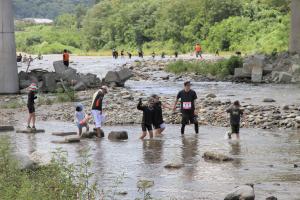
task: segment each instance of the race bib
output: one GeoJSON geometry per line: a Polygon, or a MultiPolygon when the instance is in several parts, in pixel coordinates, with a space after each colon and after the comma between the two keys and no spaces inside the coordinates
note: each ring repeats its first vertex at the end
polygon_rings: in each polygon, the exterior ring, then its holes
{"type": "Polygon", "coordinates": [[[192,108],[192,102],[183,102],[183,109],[186,110],[191,110],[192,108]]]}

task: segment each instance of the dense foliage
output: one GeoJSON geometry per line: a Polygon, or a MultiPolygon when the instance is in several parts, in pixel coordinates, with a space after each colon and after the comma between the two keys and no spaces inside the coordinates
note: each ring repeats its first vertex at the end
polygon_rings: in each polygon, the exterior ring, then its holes
{"type": "Polygon", "coordinates": [[[18,47],[21,50],[29,50],[33,52],[39,51],[47,53],[54,53],[58,51],[51,48],[58,48],[67,47],[74,51],[97,51],[105,49],[119,48],[134,49],[142,48],[146,51],[159,51],[174,52],[175,49],[183,53],[192,51],[195,43],[200,41],[205,51],[213,52],[217,50],[224,51],[237,51],[250,52],[259,51],[263,52],[282,51],[287,49],[288,45],[288,41],[290,18],[289,4],[287,0],[175,0],[102,0],[87,11],[83,9],[77,9],[71,14],[67,14],[57,17],[55,26],[51,28],[44,28],[45,31],[41,33],[36,33],[37,28],[30,28],[25,30],[25,33],[18,33],[18,47]],[[25,40],[35,35],[41,35],[41,43],[48,42],[44,51],[44,46],[35,47],[39,44],[27,45],[25,40]],[[65,42],[59,31],[69,35],[65,42]],[[50,38],[40,34],[48,34],[54,36],[50,38]]]}
{"type": "Polygon", "coordinates": [[[88,5],[92,4],[96,1],[94,0],[13,0],[14,4],[15,13],[17,18],[48,18],[53,19],[59,15],[65,13],[73,12],[76,6],[80,4],[88,5]]]}

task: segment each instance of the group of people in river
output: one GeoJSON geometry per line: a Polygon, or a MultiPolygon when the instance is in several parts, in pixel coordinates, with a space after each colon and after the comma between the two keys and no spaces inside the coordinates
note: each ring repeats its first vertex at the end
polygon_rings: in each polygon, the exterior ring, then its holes
{"type": "MultiPolygon", "coordinates": [[[[180,109],[182,118],[181,125],[181,134],[184,135],[186,126],[190,124],[194,124],[195,133],[199,134],[199,128],[198,117],[196,109],[196,105],[197,95],[195,91],[191,89],[192,84],[189,80],[184,83],[184,89],[178,93],[173,107],[160,101],[160,97],[154,93],[147,101],[147,104],[143,104],[143,98],[139,99],[137,106],[137,109],[143,112],[141,123],[142,134],[140,138],[142,140],[149,134],[151,140],[155,135],[156,137],[163,136],[163,133],[166,128],[163,117],[163,108],[173,109],[174,114],[178,108],[178,103],[180,103],[180,109]]],[[[108,94],[108,86],[103,86],[96,92],[95,92],[92,99],[91,110],[90,114],[86,114],[82,104],[76,105],[75,112],[75,122],[78,128],[78,133],[80,137],[82,134],[82,129],[86,128],[87,133],[89,130],[89,121],[93,118],[95,127],[96,135],[98,138],[104,137],[102,129],[102,126],[105,121],[105,116],[103,110],[103,101],[106,94],[108,94]]],[[[236,134],[238,140],[239,138],[241,116],[244,114],[239,101],[236,101],[225,111],[230,114],[230,119],[231,131],[227,133],[230,140],[233,134],[236,134]]],[[[36,98],[37,89],[37,85],[34,83],[29,86],[28,101],[27,105],[29,113],[27,124],[27,129],[35,130],[35,109],[34,102],[36,98]],[[32,121],[32,127],[30,126],[32,121]]]]}

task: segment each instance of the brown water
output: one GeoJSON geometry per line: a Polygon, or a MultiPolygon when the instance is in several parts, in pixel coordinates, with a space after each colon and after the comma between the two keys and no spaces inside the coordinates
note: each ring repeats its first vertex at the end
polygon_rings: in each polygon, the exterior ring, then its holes
{"type": "Polygon", "coordinates": [[[149,190],[154,197],[162,199],[184,199],[188,200],[197,199],[221,199],[236,186],[247,183],[254,183],[257,199],[264,199],[269,196],[274,195],[280,199],[293,200],[300,199],[300,168],[294,168],[294,164],[300,164],[300,133],[294,132],[270,132],[252,129],[243,129],[241,135],[242,141],[229,141],[224,138],[226,129],[213,127],[201,127],[199,136],[193,133],[192,127],[188,127],[187,133],[183,138],[179,133],[179,126],[169,125],[164,138],[142,141],[138,140],[140,130],[140,126],[104,127],[106,133],[112,130],[127,130],[129,134],[129,140],[124,142],[112,142],[107,139],[97,140],[85,140],[78,144],[66,144],[60,145],[51,143],[52,140],[57,140],[62,138],[50,135],[51,131],[71,131],[76,129],[73,124],[56,122],[44,122],[38,125],[48,131],[44,134],[31,135],[10,133],[19,151],[30,153],[34,151],[50,152],[60,147],[69,152],[69,162],[76,162],[81,148],[91,148],[93,164],[92,171],[96,173],[96,177],[99,182],[99,186],[105,190],[111,189],[116,179],[124,174],[123,184],[118,187],[118,191],[128,191],[128,196],[118,198],[131,200],[141,196],[137,191],[136,182],[141,179],[154,180],[155,186],[149,190]],[[220,164],[203,161],[202,154],[206,151],[215,151],[227,154],[237,159],[233,162],[220,164]],[[185,163],[184,167],[178,170],[167,170],[163,166],[170,163],[185,163]]]}

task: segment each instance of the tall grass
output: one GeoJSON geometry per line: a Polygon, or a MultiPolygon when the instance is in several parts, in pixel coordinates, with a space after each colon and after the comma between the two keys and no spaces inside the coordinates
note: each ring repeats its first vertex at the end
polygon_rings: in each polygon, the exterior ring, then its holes
{"type": "Polygon", "coordinates": [[[215,62],[211,61],[187,61],[181,60],[168,64],[166,70],[173,73],[177,74],[186,73],[195,73],[201,75],[211,75],[220,77],[224,77],[229,75],[233,75],[234,71],[235,68],[242,67],[242,58],[241,58],[237,56],[233,56],[228,59],[223,60],[215,62]]]}

